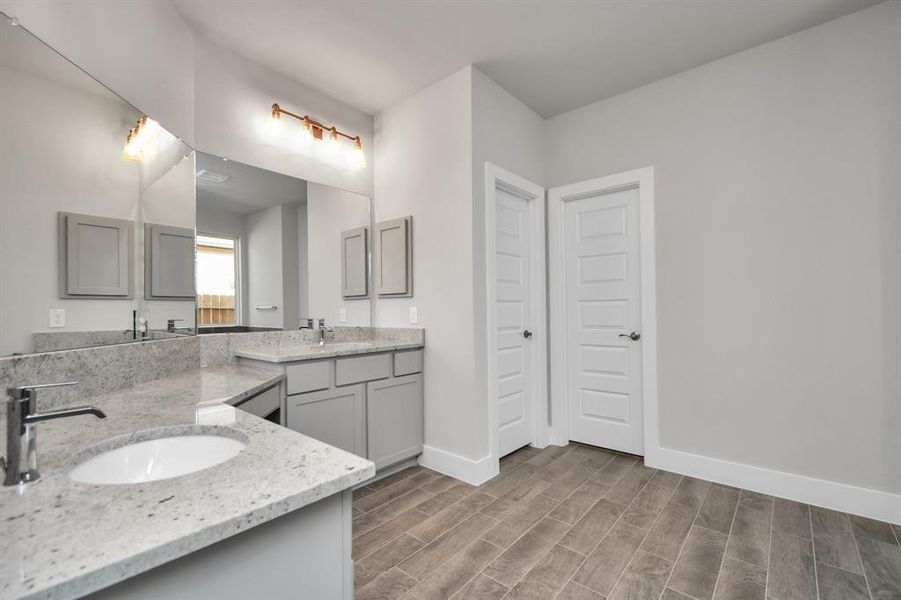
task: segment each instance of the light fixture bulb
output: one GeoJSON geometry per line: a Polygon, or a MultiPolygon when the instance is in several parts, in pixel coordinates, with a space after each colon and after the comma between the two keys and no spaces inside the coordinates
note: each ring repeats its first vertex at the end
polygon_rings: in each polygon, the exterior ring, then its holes
{"type": "Polygon", "coordinates": [[[348,161],[351,166],[357,168],[364,168],[366,165],[365,156],[360,138],[356,136],[351,150],[348,154],[348,161]]]}
{"type": "Polygon", "coordinates": [[[340,145],[337,130],[333,127],[330,131],[325,145],[323,149],[324,153],[328,156],[333,156],[339,153],[340,149],[340,145]]]}
{"type": "Polygon", "coordinates": [[[314,134],[312,125],[308,119],[304,118],[302,122],[302,133],[301,138],[304,145],[310,145],[314,140],[314,134]]]}
{"type": "Polygon", "coordinates": [[[126,139],[126,143],[123,152],[123,159],[136,162],[142,162],[149,155],[153,155],[156,151],[161,133],[163,131],[159,124],[145,116],[143,116],[138,119],[134,128],[130,129],[126,139]]]}
{"type": "Polygon", "coordinates": [[[129,130],[129,131],[124,149],[123,150],[123,160],[134,162],[142,162],[143,158],[136,142],[137,127],[129,130]]]}
{"type": "Polygon", "coordinates": [[[283,130],[283,123],[280,110],[277,104],[273,104],[271,110],[271,117],[268,124],[268,130],[271,135],[277,135],[283,130]]]}

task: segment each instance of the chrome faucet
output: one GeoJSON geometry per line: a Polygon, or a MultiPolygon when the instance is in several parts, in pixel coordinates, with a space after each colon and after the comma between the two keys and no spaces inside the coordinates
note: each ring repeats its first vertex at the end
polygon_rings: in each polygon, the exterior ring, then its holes
{"type": "Polygon", "coordinates": [[[89,414],[102,419],[107,417],[100,409],[89,406],[66,407],[61,409],[42,412],[36,412],[36,392],[40,389],[76,385],[75,381],[57,383],[30,385],[8,388],[9,399],[7,403],[7,451],[5,459],[0,459],[0,463],[5,467],[4,485],[7,486],[34,481],[40,477],[37,466],[36,422],[89,414]]]}
{"type": "Polygon", "coordinates": [[[175,333],[176,331],[176,322],[180,322],[185,320],[183,319],[168,319],[167,322],[167,332],[171,333],[175,333]]]}
{"type": "Polygon", "coordinates": [[[319,342],[320,347],[326,343],[326,333],[332,333],[335,329],[326,327],[325,320],[324,318],[320,318],[318,321],[319,342]]]}

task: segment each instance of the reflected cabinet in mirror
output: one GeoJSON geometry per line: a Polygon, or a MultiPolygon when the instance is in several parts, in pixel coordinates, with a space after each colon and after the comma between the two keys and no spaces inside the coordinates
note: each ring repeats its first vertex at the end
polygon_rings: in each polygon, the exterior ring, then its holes
{"type": "Polygon", "coordinates": [[[308,324],[308,319],[325,319],[327,325],[369,326],[371,321],[369,251],[370,201],[368,197],[198,152],[197,157],[197,303],[199,332],[297,329],[308,324]]]}
{"type": "Polygon", "coordinates": [[[3,18],[0,22],[0,324],[0,356],[147,340],[194,332],[194,229],[195,225],[194,150],[26,31],[3,18]]]}

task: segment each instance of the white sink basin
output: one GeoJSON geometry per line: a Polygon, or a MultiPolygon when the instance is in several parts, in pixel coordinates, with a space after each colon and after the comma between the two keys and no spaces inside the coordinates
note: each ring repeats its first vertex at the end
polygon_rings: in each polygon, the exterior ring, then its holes
{"type": "Polygon", "coordinates": [[[106,451],[76,465],[68,473],[69,478],[82,483],[111,485],[140,483],[161,480],[180,476],[199,471],[222,463],[234,457],[247,445],[243,441],[217,435],[181,435],[134,443],[106,451]]]}

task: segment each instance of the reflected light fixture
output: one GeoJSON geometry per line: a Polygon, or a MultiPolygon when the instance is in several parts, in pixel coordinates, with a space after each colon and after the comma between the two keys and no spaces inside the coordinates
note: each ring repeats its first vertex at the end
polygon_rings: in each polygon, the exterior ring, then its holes
{"type": "Polygon", "coordinates": [[[160,128],[159,124],[146,116],[141,116],[134,127],[129,130],[123,150],[123,160],[135,162],[143,162],[148,152],[157,141],[160,128]]]}
{"type": "Polygon", "coordinates": [[[311,118],[307,115],[299,115],[283,109],[275,102],[271,107],[271,118],[279,124],[284,114],[301,122],[301,133],[304,142],[325,141],[323,152],[329,156],[334,156],[341,151],[340,139],[344,138],[352,142],[352,146],[346,154],[349,165],[359,169],[365,167],[366,163],[360,136],[352,136],[341,131],[334,127],[327,126],[311,118]]]}

